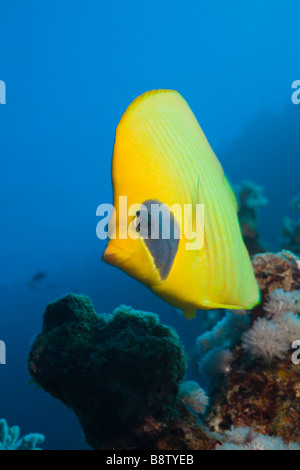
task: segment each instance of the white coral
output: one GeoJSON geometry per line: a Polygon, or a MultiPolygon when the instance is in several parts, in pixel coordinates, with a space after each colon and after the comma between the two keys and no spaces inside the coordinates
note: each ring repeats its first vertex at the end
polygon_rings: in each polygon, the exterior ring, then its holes
{"type": "Polygon", "coordinates": [[[226,438],[227,438],[229,442],[239,445],[243,444],[247,441],[248,441],[249,434],[251,431],[249,427],[238,427],[232,426],[231,429],[225,431],[226,438]]]}
{"type": "Polygon", "coordinates": [[[291,312],[296,313],[300,312],[300,291],[287,292],[282,289],[277,289],[270,294],[266,303],[264,309],[268,318],[275,318],[284,313],[291,312]]]}
{"type": "Polygon", "coordinates": [[[185,381],[181,386],[181,391],[182,401],[185,406],[196,414],[203,414],[205,411],[209,402],[209,399],[206,394],[204,390],[200,387],[198,383],[194,381],[185,381]]]}
{"type": "Polygon", "coordinates": [[[268,320],[264,318],[258,318],[253,325],[242,337],[242,345],[245,350],[254,356],[262,358],[269,363],[274,359],[283,359],[290,348],[289,341],[285,331],[282,331],[276,322],[272,320],[268,320]]]}
{"type": "Polygon", "coordinates": [[[216,447],[216,450],[285,450],[283,451],[292,450],[300,450],[300,445],[292,442],[287,444],[280,438],[276,437],[272,437],[268,435],[263,435],[259,433],[254,432],[252,428],[246,427],[237,427],[233,426],[230,430],[226,431],[225,430],[225,434],[223,444],[216,447]]]}
{"type": "Polygon", "coordinates": [[[295,340],[300,338],[300,318],[298,314],[300,311],[300,291],[287,292],[282,289],[278,289],[271,293],[264,307],[267,317],[270,318],[277,324],[286,340],[291,344],[295,340]]]}
{"type": "Polygon", "coordinates": [[[288,312],[290,313],[283,313],[280,315],[275,319],[276,323],[280,328],[288,340],[290,344],[290,345],[296,340],[300,339],[300,317],[292,312],[288,312]]]}

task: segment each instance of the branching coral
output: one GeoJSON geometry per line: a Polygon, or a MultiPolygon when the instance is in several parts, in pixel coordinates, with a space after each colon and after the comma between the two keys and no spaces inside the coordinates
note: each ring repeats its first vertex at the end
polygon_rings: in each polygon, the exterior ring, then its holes
{"type": "Polygon", "coordinates": [[[20,437],[20,428],[17,426],[9,427],[5,419],[0,419],[0,450],[41,450],[39,447],[45,440],[44,436],[40,434],[34,433],[29,434],[23,437],[20,437]]]}
{"type": "Polygon", "coordinates": [[[225,316],[211,330],[206,332],[197,338],[196,343],[196,349],[200,360],[206,352],[215,347],[221,347],[224,349],[232,349],[240,340],[242,333],[249,328],[250,323],[250,319],[249,315],[237,315],[231,311],[227,311],[225,316]]]}
{"type": "Polygon", "coordinates": [[[231,356],[231,350],[240,341],[241,335],[250,327],[250,319],[249,314],[236,314],[228,310],[221,320],[210,330],[204,333],[197,338],[195,348],[193,361],[197,364],[197,369],[201,377],[203,377],[208,380],[208,385],[209,389],[217,388],[219,379],[230,370],[231,356]]]}
{"type": "Polygon", "coordinates": [[[263,247],[259,239],[258,226],[258,218],[260,209],[267,205],[268,201],[263,194],[263,188],[250,181],[245,181],[236,187],[236,193],[239,209],[239,219],[244,240],[250,254],[253,254],[265,251],[265,247],[263,247]]]}

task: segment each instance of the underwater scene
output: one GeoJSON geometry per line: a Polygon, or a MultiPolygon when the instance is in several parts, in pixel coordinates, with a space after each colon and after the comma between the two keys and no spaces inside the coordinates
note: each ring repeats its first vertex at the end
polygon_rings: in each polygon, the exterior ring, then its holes
{"type": "Polygon", "coordinates": [[[151,451],[151,464],[173,463],[192,464],[195,450],[300,450],[300,72],[299,49],[300,7],[298,0],[250,2],[212,0],[164,1],[35,1],[0,1],[0,206],[1,210],[0,289],[0,450],[106,450],[106,464],[126,464],[144,467],[138,451],[151,451]],[[174,462],[161,458],[174,454],[174,462]]]}

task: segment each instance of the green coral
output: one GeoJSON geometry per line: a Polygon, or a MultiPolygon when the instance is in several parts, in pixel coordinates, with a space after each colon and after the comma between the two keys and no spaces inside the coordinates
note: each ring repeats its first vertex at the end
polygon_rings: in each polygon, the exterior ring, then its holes
{"type": "Polygon", "coordinates": [[[17,426],[9,427],[5,419],[0,419],[0,450],[42,450],[38,447],[44,442],[45,439],[43,435],[35,433],[28,434],[23,437],[20,437],[20,428],[17,426]]]}
{"type": "Polygon", "coordinates": [[[113,443],[119,442],[125,436],[130,442],[130,437],[147,416],[161,420],[172,414],[178,398],[179,386],[184,377],[186,361],[178,335],[170,328],[160,323],[158,316],[152,313],[137,311],[125,306],[120,306],[111,314],[98,315],[88,297],[71,294],[47,306],[42,332],[35,340],[29,358],[29,370],[35,381],[50,393],[75,411],[82,425],[88,443],[94,448],[112,448],[113,443]]]}

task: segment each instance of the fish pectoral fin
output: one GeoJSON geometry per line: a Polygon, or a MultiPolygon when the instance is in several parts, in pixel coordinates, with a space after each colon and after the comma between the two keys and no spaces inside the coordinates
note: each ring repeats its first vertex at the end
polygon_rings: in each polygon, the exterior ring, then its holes
{"type": "Polygon", "coordinates": [[[194,319],[196,317],[197,311],[198,310],[183,310],[183,313],[186,318],[190,320],[194,319]]]}

